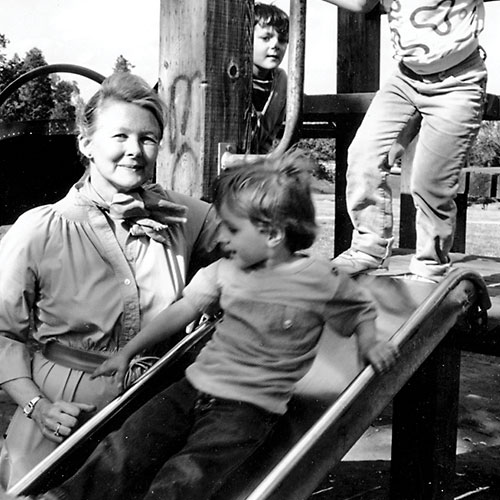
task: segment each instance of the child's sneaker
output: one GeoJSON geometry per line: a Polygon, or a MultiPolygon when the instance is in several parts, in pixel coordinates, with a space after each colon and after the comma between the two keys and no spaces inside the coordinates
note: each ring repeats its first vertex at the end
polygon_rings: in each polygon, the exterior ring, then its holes
{"type": "Polygon", "coordinates": [[[386,270],[388,269],[388,259],[385,259],[374,257],[364,252],[352,249],[349,249],[332,259],[332,264],[338,269],[352,276],[368,271],[381,269],[386,270]]]}

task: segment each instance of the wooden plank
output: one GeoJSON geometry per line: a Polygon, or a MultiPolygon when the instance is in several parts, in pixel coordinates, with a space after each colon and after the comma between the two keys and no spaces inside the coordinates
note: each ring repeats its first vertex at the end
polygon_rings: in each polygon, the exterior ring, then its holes
{"type": "Polygon", "coordinates": [[[380,64],[380,16],[377,10],[369,15],[362,15],[339,9],[338,16],[337,83],[337,93],[366,92],[371,92],[379,88],[380,64]]]}
{"type": "Polygon", "coordinates": [[[308,120],[313,121],[345,114],[365,114],[375,94],[374,92],[356,92],[354,93],[349,93],[325,95],[304,95],[304,121],[308,120]]]}
{"type": "Polygon", "coordinates": [[[198,197],[209,198],[212,182],[217,173],[218,143],[231,143],[241,150],[245,136],[246,123],[245,118],[250,107],[253,28],[253,2],[249,0],[220,0],[213,2],[206,0],[162,0],[160,14],[160,47],[159,92],[167,104],[168,118],[163,145],[158,161],[157,179],[163,186],[198,197]]]}

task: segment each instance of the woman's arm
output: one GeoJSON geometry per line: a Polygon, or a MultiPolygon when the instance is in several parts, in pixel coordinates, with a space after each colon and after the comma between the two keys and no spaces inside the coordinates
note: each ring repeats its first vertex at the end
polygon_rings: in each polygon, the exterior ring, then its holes
{"type": "Polygon", "coordinates": [[[324,1],[353,12],[365,13],[371,11],[379,2],[379,0],[324,0],[324,1]]]}
{"type": "Polygon", "coordinates": [[[27,377],[23,377],[6,382],[2,384],[2,389],[23,409],[29,401],[38,396],[43,396],[35,405],[32,413],[29,418],[33,419],[39,426],[43,435],[48,439],[57,443],[62,442],[64,438],[68,436],[78,424],[78,418],[82,412],[90,412],[95,410],[95,406],[89,404],[79,403],[71,403],[64,401],[57,401],[53,403],[43,394],[33,380],[27,377]]]}

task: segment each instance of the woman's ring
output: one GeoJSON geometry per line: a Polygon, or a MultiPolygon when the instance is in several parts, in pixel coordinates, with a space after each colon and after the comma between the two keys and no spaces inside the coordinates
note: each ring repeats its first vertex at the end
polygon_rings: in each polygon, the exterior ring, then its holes
{"type": "Polygon", "coordinates": [[[55,435],[53,436],[59,437],[62,435],[59,432],[60,428],[62,424],[59,422],[57,422],[57,426],[53,434],[55,435]]]}

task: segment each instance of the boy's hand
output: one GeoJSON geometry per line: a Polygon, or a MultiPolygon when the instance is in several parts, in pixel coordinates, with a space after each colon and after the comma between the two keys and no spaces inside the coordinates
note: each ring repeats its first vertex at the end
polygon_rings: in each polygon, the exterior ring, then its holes
{"type": "Polygon", "coordinates": [[[92,375],[89,377],[93,379],[102,376],[114,376],[118,386],[121,390],[123,387],[123,381],[129,365],[129,359],[125,356],[123,356],[120,352],[102,363],[92,374],[92,375]]]}
{"type": "Polygon", "coordinates": [[[394,364],[399,354],[396,346],[389,342],[383,341],[378,341],[370,347],[364,355],[365,359],[370,363],[377,372],[383,373],[389,370],[394,364]]]}

